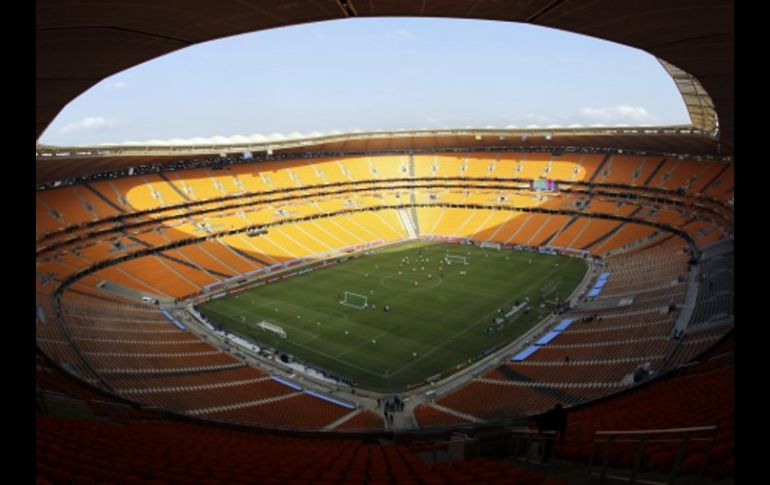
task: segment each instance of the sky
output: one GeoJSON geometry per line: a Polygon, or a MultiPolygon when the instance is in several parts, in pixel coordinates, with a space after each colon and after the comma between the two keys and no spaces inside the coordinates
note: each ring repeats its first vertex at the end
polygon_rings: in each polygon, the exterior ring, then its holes
{"type": "Polygon", "coordinates": [[[670,125],[691,123],[675,84],[655,58],[640,50],[585,36],[530,25],[487,21],[436,19],[385,18],[381,19],[346,19],[281,28],[217,40],[176,51],[106,78],[66,106],[41,136],[39,143],[64,146],[220,137],[244,142],[244,137],[256,141],[280,134],[287,136],[359,131],[414,129],[594,125],[670,125]]]}

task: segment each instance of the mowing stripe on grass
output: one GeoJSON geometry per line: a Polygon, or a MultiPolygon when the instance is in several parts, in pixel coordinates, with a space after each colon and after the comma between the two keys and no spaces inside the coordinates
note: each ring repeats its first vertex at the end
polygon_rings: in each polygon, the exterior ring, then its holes
{"type": "Polygon", "coordinates": [[[297,358],[350,380],[357,386],[389,392],[397,392],[430,376],[448,371],[487,351],[515,340],[554,309],[557,303],[567,297],[582,279],[586,266],[582,260],[522,251],[498,250],[439,243],[411,242],[375,250],[332,266],[276,282],[200,305],[200,310],[239,334],[297,358]],[[530,298],[532,312],[517,314],[516,318],[497,321],[500,308],[505,313],[514,302],[530,298]],[[347,291],[367,296],[368,306],[363,308],[351,308],[339,304],[340,296],[347,291]],[[268,332],[258,332],[249,326],[264,319],[284,328],[289,336],[286,340],[268,332]],[[447,253],[467,258],[469,265],[448,265],[443,261],[447,253]],[[386,303],[391,311],[383,311],[386,303]]]}

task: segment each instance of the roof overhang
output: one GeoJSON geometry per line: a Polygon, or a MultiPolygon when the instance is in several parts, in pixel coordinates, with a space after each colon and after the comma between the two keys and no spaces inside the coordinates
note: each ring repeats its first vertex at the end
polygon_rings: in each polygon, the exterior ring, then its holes
{"type": "Polygon", "coordinates": [[[350,17],[382,17],[386,16],[441,17],[495,20],[528,23],[587,35],[639,48],[663,60],[682,93],[695,129],[710,132],[718,127],[719,144],[714,147],[724,154],[733,153],[733,47],[734,43],[733,2],[721,0],[647,0],[643,2],[540,0],[521,2],[494,0],[281,0],[250,2],[212,2],[205,0],[159,0],[151,2],[140,0],[118,0],[111,2],[36,0],[36,140],[66,104],[104,78],[145,61],[194,44],[233,35],[291,25],[350,17]],[[712,122],[712,110],[718,120],[712,122]]]}

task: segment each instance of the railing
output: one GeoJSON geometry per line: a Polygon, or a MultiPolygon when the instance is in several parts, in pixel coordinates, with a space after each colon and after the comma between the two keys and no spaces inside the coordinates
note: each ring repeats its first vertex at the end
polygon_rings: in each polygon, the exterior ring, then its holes
{"type": "Polygon", "coordinates": [[[550,451],[552,451],[555,444],[556,436],[556,431],[544,431],[540,432],[526,428],[511,428],[511,441],[510,456],[528,463],[542,463],[548,461],[551,455],[550,451]]]}
{"type": "Polygon", "coordinates": [[[707,426],[705,427],[682,428],[659,430],[607,431],[597,431],[594,435],[589,466],[589,474],[599,476],[602,482],[605,477],[620,480],[624,480],[633,483],[637,483],[637,477],[643,464],[646,446],[650,444],[671,443],[679,443],[678,450],[667,482],[657,482],[644,480],[644,483],[659,484],[673,484],[680,473],[686,452],[689,445],[694,442],[709,442],[706,453],[698,472],[698,477],[702,476],[710,457],[716,438],[716,426],[707,426]],[[609,459],[614,444],[629,443],[638,445],[632,470],[629,476],[617,475],[608,475],[609,459]],[[599,471],[594,471],[595,461],[602,445],[604,447],[602,462],[599,471]]]}

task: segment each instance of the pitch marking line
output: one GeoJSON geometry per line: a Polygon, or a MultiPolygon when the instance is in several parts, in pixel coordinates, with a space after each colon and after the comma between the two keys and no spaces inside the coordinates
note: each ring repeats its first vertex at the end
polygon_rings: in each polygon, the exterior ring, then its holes
{"type": "MultiPolygon", "coordinates": [[[[390,373],[390,377],[413,365],[418,361],[423,359],[437,350],[445,347],[449,343],[470,330],[474,328],[483,320],[487,318],[489,314],[485,314],[465,329],[463,329],[439,345],[409,362],[392,373],[390,373]]],[[[536,282],[539,283],[550,276],[558,270],[554,269],[536,282]]],[[[511,298],[509,301],[515,300],[515,298],[511,298]]]]}
{"type": "MultiPolygon", "coordinates": [[[[329,358],[349,367],[355,368],[363,372],[388,380],[393,376],[397,374],[441,348],[445,348],[447,344],[453,341],[470,330],[474,329],[482,320],[488,318],[488,314],[485,314],[468,327],[461,330],[448,339],[443,342],[439,346],[435,346],[425,353],[391,373],[389,372],[385,375],[377,373],[348,362],[342,360],[313,348],[305,347],[304,343],[320,336],[316,334],[301,342],[293,342],[289,339],[289,343],[303,348],[310,352],[329,358]]],[[[297,306],[291,303],[263,296],[261,297],[288,306],[297,308],[297,306]]],[[[536,285],[548,278],[555,273],[558,269],[553,269],[546,275],[538,279],[536,285]]],[[[297,328],[285,323],[279,319],[276,319],[286,326],[296,331],[308,334],[310,332],[297,328]]],[[[338,355],[339,356],[361,347],[371,340],[366,340],[368,341],[356,347],[349,349],[338,355]]],[[[212,310],[220,314],[229,318],[234,319],[233,317],[212,307],[212,310]]],[[[235,315],[238,316],[245,314],[251,316],[246,312],[240,312],[235,315]]],[[[511,297],[505,304],[516,299],[511,297]]],[[[314,313],[319,313],[328,316],[326,313],[314,311],[314,313]]],[[[300,307],[304,312],[309,309],[300,307]]],[[[354,271],[346,271],[348,272],[362,274],[354,271]]],[[[382,334],[372,338],[380,338],[382,334]]],[[[357,323],[352,321],[348,320],[350,323],[357,323]]]]}
{"type": "MultiPolygon", "coordinates": [[[[349,367],[352,367],[366,373],[384,379],[388,379],[385,375],[369,370],[346,361],[342,360],[313,348],[308,347],[298,342],[289,341],[290,344],[295,345],[313,353],[329,358],[349,367]]],[[[279,319],[274,319],[279,321],[284,325],[292,329],[305,333],[309,333],[309,332],[299,329],[285,323],[279,319]]],[[[228,318],[233,319],[233,316],[227,314],[221,311],[212,308],[210,309],[228,318]]],[[[234,316],[239,316],[245,312],[240,312],[234,316]]],[[[318,335],[313,335],[312,338],[318,337],[318,335]]]]}
{"type": "Polygon", "coordinates": [[[371,342],[371,340],[375,340],[382,337],[383,336],[389,334],[387,333],[389,332],[385,331],[375,336],[359,345],[350,348],[336,355],[335,357],[339,357],[359,348],[360,348],[371,342]]]}

